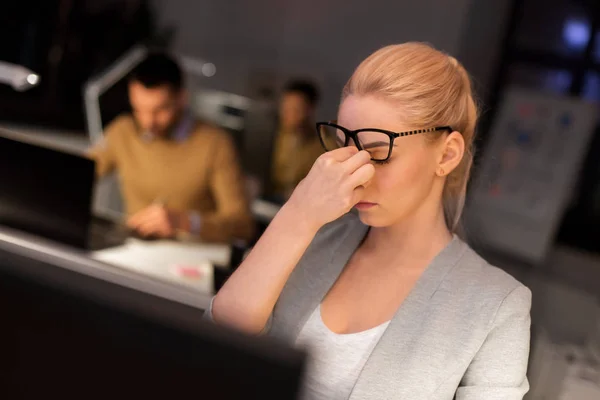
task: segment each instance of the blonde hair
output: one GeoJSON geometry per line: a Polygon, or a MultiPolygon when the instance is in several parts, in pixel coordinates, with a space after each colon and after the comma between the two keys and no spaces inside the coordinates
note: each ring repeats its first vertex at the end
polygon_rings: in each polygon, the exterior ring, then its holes
{"type": "MultiPolygon", "coordinates": [[[[459,222],[464,207],[467,185],[473,160],[473,143],[478,115],[478,111],[472,91],[470,78],[464,67],[454,58],[426,44],[412,42],[403,44],[387,46],[374,53],[361,63],[345,86],[342,95],[342,100],[351,94],[360,95],[372,95],[393,101],[399,105],[399,114],[407,123],[416,128],[431,128],[439,126],[449,126],[462,134],[465,142],[465,153],[459,165],[447,176],[443,193],[443,204],[445,219],[449,229],[454,232],[459,228],[459,222]]],[[[430,138],[439,137],[439,133],[432,133],[430,138]]]]}

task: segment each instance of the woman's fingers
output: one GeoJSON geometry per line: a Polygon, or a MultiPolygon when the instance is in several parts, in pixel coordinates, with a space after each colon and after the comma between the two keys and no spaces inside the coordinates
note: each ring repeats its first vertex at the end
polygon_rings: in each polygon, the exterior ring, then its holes
{"type": "Polygon", "coordinates": [[[352,174],[357,171],[361,167],[370,163],[371,157],[370,153],[366,151],[360,151],[346,160],[341,163],[344,169],[348,174],[352,174]]]}
{"type": "Polygon", "coordinates": [[[339,162],[343,162],[347,160],[358,153],[360,152],[356,147],[352,146],[344,147],[330,151],[321,156],[331,160],[339,162]]]}
{"type": "Polygon", "coordinates": [[[370,163],[361,166],[353,173],[350,176],[346,181],[350,189],[354,189],[358,187],[366,185],[373,177],[375,173],[375,167],[370,163]]]}

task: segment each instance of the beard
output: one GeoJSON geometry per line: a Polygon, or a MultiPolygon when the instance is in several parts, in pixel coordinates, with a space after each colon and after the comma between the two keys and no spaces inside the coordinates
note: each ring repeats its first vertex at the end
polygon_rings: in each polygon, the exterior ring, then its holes
{"type": "Polygon", "coordinates": [[[163,126],[156,125],[146,128],[141,125],[139,121],[135,117],[134,120],[137,128],[139,132],[144,133],[149,133],[155,136],[160,137],[165,137],[169,135],[174,130],[181,120],[183,115],[183,111],[181,110],[177,112],[169,123],[163,126]]]}

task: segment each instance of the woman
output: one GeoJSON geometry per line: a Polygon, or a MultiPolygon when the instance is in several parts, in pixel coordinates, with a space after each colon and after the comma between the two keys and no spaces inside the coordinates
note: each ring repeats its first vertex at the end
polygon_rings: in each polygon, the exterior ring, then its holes
{"type": "Polygon", "coordinates": [[[411,43],[383,48],[363,61],[344,88],[337,124],[319,124],[320,135],[328,152],[321,156],[268,228],[251,253],[216,296],[208,313],[216,322],[254,333],[265,331],[311,349],[312,358],[304,388],[305,396],[312,399],[411,399],[506,400],[521,399],[528,390],[526,375],[529,346],[531,292],[511,277],[486,263],[454,234],[462,211],[472,158],[472,147],[477,115],[468,74],[456,60],[424,44],[411,43]]]}

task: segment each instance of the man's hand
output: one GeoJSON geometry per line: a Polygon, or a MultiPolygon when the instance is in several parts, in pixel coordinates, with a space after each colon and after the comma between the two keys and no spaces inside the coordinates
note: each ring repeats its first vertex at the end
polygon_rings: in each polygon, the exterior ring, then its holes
{"type": "Polygon", "coordinates": [[[177,231],[184,228],[184,219],[185,214],[168,209],[161,205],[151,205],[130,217],[127,222],[127,226],[145,237],[155,236],[161,238],[170,238],[174,237],[177,231]]]}

